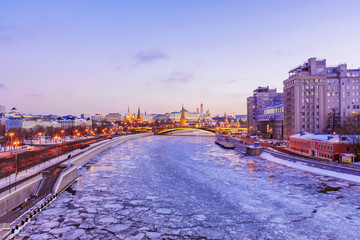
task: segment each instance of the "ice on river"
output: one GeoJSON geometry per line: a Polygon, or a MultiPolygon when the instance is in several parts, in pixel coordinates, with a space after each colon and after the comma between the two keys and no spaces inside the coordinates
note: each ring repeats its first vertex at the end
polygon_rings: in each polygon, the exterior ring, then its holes
{"type": "Polygon", "coordinates": [[[260,158],[244,156],[236,151],[223,149],[215,145],[212,138],[182,137],[166,137],[156,136],[126,142],[101,154],[79,170],[80,178],[28,224],[15,238],[18,239],[196,239],[360,239],[360,186],[354,183],[286,167],[260,158]]]}

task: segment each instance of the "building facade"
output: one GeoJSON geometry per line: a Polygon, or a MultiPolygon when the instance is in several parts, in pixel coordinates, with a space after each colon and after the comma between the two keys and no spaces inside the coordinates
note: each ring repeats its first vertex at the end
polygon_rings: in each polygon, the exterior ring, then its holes
{"type": "Polygon", "coordinates": [[[80,115],[80,118],[86,119],[91,117],[91,115],[90,114],[86,114],[84,113],[80,115]]]}
{"type": "Polygon", "coordinates": [[[260,133],[260,137],[264,138],[265,139],[275,139],[282,140],[283,138],[283,122],[284,112],[283,103],[279,103],[277,104],[273,104],[265,107],[259,110],[257,118],[258,126],[260,133]]]}
{"type": "Polygon", "coordinates": [[[91,129],[92,127],[92,120],[75,118],[66,118],[68,119],[63,119],[58,121],[60,127],[65,129],[75,127],[83,127],[87,129],[91,129]]]}
{"type": "Polygon", "coordinates": [[[106,120],[106,116],[105,116],[101,114],[96,114],[94,115],[93,115],[90,117],[92,121],[93,121],[102,122],[100,121],[106,120]]]}
{"type": "Polygon", "coordinates": [[[329,134],[320,134],[314,133],[300,132],[290,136],[290,149],[293,151],[305,156],[315,157],[333,161],[338,160],[345,156],[349,154],[353,154],[354,152],[351,141],[348,136],[344,136],[329,134]]]}
{"type": "Polygon", "coordinates": [[[48,127],[54,127],[58,126],[56,122],[50,119],[45,119],[27,118],[7,118],[6,121],[6,130],[12,129],[16,128],[27,129],[33,128],[37,126],[48,127]]]}
{"type": "Polygon", "coordinates": [[[267,87],[259,87],[253,91],[253,96],[247,98],[247,125],[248,131],[249,133],[253,133],[260,134],[260,126],[258,120],[258,115],[261,114],[260,108],[261,109],[270,105],[275,104],[282,103],[283,101],[283,93],[277,93],[277,89],[270,89],[268,85],[267,87]]]}
{"type": "Polygon", "coordinates": [[[120,113],[110,113],[106,115],[106,120],[110,122],[112,122],[121,121],[122,119],[122,117],[120,113]]]}
{"type": "Polygon", "coordinates": [[[326,132],[329,126],[329,120],[332,114],[339,114],[339,122],[330,124],[340,124],[345,125],[347,116],[355,115],[359,114],[360,98],[359,94],[360,78],[360,69],[347,69],[347,65],[343,64],[333,67],[327,67],[325,59],[310,58],[307,62],[289,71],[289,78],[284,81],[284,138],[289,140],[289,136],[298,132],[303,131],[314,133],[321,133],[326,132]]]}
{"type": "Polygon", "coordinates": [[[0,118],[5,116],[5,109],[6,111],[5,106],[0,105],[0,118]]]}

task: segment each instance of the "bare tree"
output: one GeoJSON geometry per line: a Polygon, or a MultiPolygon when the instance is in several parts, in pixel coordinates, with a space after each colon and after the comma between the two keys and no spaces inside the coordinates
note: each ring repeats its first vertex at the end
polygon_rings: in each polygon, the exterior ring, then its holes
{"type": "Polygon", "coordinates": [[[0,136],[5,136],[6,130],[6,129],[5,125],[0,125],[0,136]]]}
{"type": "Polygon", "coordinates": [[[351,116],[347,117],[345,127],[341,128],[340,133],[346,137],[351,143],[351,145],[358,160],[360,157],[360,116],[358,115],[353,115],[355,116],[351,116]]]}
{"type": "Polygon", "coordinates": [[[325,132],[328,133],[332,133],[341,131],[341,120],[340,113],[337,108],[333,108],[329,111],[331,112],[328,112],[326,125],[325,132]]]}

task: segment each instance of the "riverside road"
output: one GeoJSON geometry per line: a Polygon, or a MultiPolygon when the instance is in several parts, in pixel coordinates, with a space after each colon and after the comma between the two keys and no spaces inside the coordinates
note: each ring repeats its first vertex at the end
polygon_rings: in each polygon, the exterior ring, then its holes
{"type": "Polygon", "coordinates": [[[17,234],[16,239],[360,239],[360,185],[347,181],[325,176],[318,175],[282,166],[258,157],[247,157],[233,150],[225,150],[214,144],[214,138],[154,136],[128,141],[118,145],[101,154],[79,170],[80,178],[17,234]]]}

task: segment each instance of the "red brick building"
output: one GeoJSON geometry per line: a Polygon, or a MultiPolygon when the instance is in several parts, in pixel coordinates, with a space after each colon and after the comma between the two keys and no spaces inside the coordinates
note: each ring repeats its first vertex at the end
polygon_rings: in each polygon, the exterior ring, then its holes
{"type": "Polygon", "coordinates": [[[303,155],[308,156],[316,157],[329,160],[338,160],[340,156],[347,154],[355,153],[351,142],[347,137],[342,135],[328,134],[321,134],[302,132],[298,133],[290,136],[290,149],[295,152],[303,155]]]}

